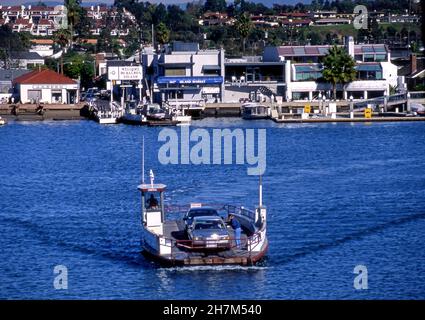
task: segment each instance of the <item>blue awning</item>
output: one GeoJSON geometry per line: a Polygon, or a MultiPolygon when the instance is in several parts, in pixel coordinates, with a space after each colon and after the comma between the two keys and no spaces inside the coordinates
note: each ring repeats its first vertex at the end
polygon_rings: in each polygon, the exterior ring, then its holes
{"type": "Polygon", "coordinates": [[[223,77],[219,76],[206,76],[184,77],[162,76],[157,78],[157,83],[160,84],[219,84],[223,83],[223,77]]]}

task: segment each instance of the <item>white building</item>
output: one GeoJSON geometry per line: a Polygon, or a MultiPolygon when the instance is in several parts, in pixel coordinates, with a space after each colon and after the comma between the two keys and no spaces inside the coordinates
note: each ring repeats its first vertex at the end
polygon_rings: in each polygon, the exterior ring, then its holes
{"type": "Polygon", "coordinates": [[[200,50],[198,44],[194,43],[190,43],[174,42],[173,44],[164,48],[163,52],[157,54],[152,51],[144,51],[142,58],[146,84],[153,93],[155,102],[166,102],[171,105],[178,107],[188,105],[194,106],[223,101],[224,93],[224,50],[200,50]]]}
{"type": "Polygon", "coordinates": [[[41,70],[36,70],[16,78],[13,81],[15,92],[19,94],[19,100],[23,103],[45,103],[72,104],[78,102],[79,92],[79,83],[76,81],[65,76],[48,69],[41,70]]]}

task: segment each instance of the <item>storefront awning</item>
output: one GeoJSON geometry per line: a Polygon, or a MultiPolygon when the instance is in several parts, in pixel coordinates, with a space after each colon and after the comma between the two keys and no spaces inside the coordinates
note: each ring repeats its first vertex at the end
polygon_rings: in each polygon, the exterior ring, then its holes
{"type": "Polygon", "coordinates": [[[205,76],[185,77],[163,76],[157,78],[157,83],[160,84],[219,84],[223,83],[223,77],[219,76],[205,76]]]}

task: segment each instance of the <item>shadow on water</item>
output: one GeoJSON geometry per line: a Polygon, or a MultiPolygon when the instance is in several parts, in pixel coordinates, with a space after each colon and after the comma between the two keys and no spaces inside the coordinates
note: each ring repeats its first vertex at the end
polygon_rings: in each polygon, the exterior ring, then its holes
{"type": "Polygon", "coordinates": [[[67,242],[50,235],[46,232],[38,225],[32,222],[11,217],[0,217],[1,221],[15,226],[19,226],[36,235],[37,239],[42,242],[60,247],[72,251],[87,255],[92,255],[116,262],[121,262],[133,267],[138,267],[151,268],[155,266],[155,264],[147,260],[141,255],[140,251],[136,250],[132,247],[129,246],[129,250],[125,252],[100,250],[98,249],[67,242]]]}
{"type": "Polygon", "coordinates": [[[273,259],[270,256],[269,262],[273,264],[280,264],[292,262],[292,261],[297,259],[320,251],[325,250],[339,246],[351,241],[355,241],[382,231],[389,228],[401,225],[417,220],[425,218],[425,213],[417,213],[381,224],[373,227],[358,231],[327,243],[318,243],[318,244],[306,247],[300,249],[301,251],[281,257],[278,257],[278,259],[273,259]]]}

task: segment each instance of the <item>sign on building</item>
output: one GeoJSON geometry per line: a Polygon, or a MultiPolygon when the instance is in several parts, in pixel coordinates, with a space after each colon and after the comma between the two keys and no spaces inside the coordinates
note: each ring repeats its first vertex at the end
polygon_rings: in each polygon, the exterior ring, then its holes
{"type": "Polygon", "coordinates": [[[142,67],[140,66],[114,66],[112,67],[108,67],[108,80],[141,80],[142,78],[142,67]]]}

